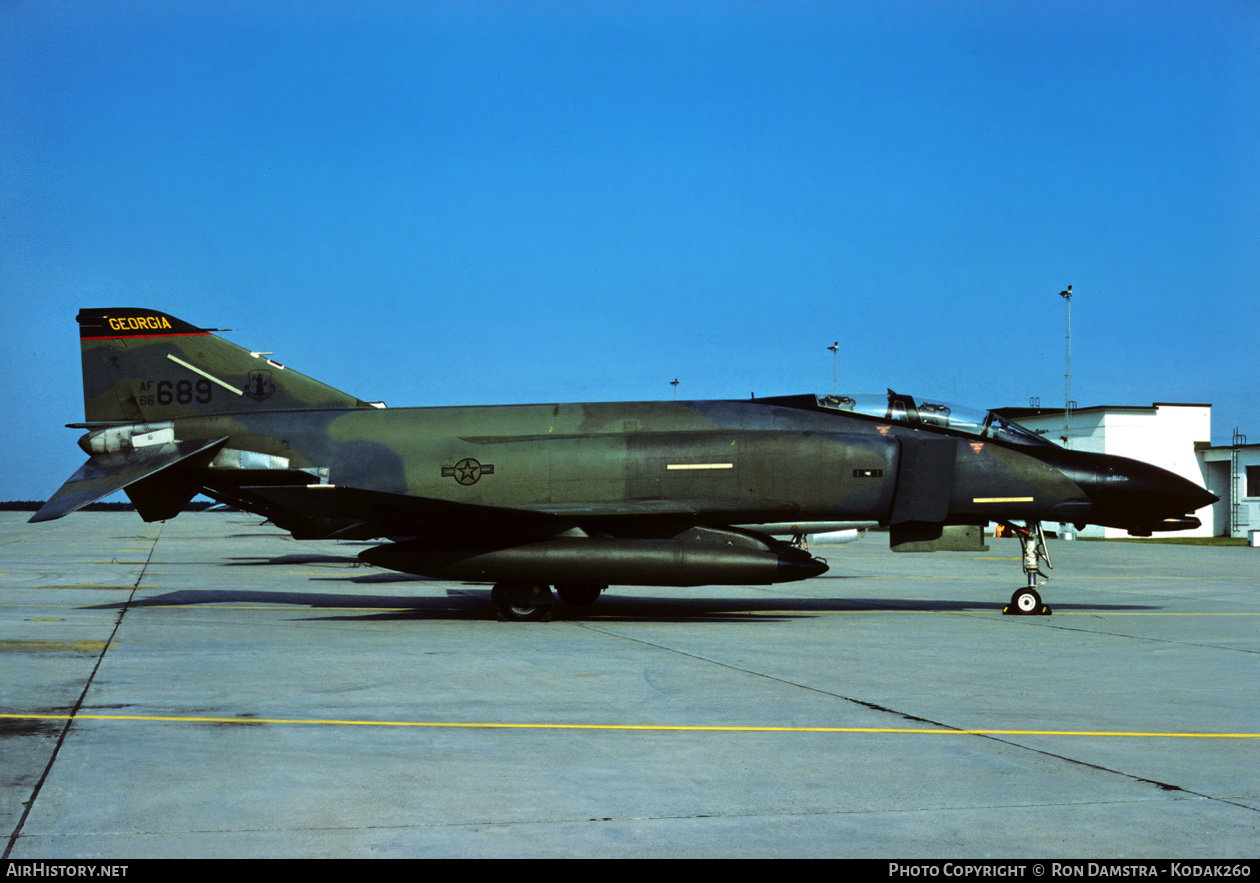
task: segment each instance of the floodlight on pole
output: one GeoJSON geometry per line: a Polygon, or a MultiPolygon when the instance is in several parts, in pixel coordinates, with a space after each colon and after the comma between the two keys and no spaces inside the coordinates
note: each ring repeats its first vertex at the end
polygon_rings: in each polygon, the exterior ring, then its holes
{"type": "Polygon", "coordinates": [[[673,392],[675,402],[677,399],[677,388],[679,384],[679,379],[675,378],[674,380],[670,381],[670,385],[674,388],[673,392]]]}
{"type": "Polygon", "coordinates": [[[838,365],[838,341],[836,341],[830,346],[826,348],[833,353],[833,395],[837,393],[838,371],[837,367],[838,365]]]}
{"type": "Polygon", "coordinates": [[[1071,332],[1070,327],[1072,287],[1070,284],[1065,290],[1060,292],[1060,296],[1064,298],[1066,306],[1065,394],[1065,419],[1064,446],[1070,448],[1070,417],[1073,404],[1070,393],[1071,371],[1071,332]]]}

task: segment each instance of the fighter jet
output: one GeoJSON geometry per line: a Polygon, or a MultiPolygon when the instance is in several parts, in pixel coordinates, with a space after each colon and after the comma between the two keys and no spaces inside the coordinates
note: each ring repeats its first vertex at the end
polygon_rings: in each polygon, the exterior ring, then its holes
{"type": "Polygon", "coordinates": [[[780,535],[806,523],[811,533],[862,521],[887,527],[893,549],[920,551],[966,548],[989,522],[1009,524],[1023,540],[1025,580],[1005,609],[1012,613],[1049,613],[1038,592],[1041,561],[1049,562],[1041,521],[1108,525],[1140,535],[1199,526],[1192,512],[1218,499],[1202,487],[1170,472],[1130,459],[1065,449],[995,414],[893,392],[877,395],[802,395],[740,400],[390,408],[346,394],[186,321],[147,308],[90,308],[78,312],[86,416],[79,445],[90,458],[30,520],[56,519],[122,489],[146,522],[174,518],[197,493],[264,517],[299,539],[382,540],[358,556],[373,565],[433,578],[494,583],[491,598],[502,620],[548,619],[555,603],[588,606],[610,585],[665,586],[773,584],[819,576],[828,564],[780,535]]]}

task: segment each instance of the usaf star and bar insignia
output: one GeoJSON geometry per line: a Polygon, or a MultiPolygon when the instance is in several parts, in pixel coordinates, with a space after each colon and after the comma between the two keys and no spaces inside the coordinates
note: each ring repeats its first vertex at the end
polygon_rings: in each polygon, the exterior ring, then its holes
{"type": "Polygon", "coordinates": [[[461,485],[471,485],[476,483],[482,475],[494,474],[494,465],[484,465],[472,458],[464,458],[452,467],[442,467],[441,471],[442,477],[453,477],[461,485]]]}

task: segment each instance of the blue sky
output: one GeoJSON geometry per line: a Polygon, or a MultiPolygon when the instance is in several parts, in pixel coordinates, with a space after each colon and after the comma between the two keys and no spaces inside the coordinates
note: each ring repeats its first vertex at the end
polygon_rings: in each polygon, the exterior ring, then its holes
{"type": "Polygon", "coordinates": [[[204,326],[347,391],[391,406],[671,398],[718,398],[831,390],[834,339],[842,391],[899,390],[983,407],[1063,403],[1064,304],[1057,292],[1072,283],[1073,397],[1082,405],[1212,402],[1215,441],[1227,441],[1235,425],[1260,440],[1255,410],[1260,288],[1260,5],[1250,2],[909,2],[372,2],[0,0],[0,359],[0,404],[11,428],[0,463],[0,499],[46,498],[82,461],[67,422],[83,419],[75,313],[82,306],[149,306],[204,326]]]}

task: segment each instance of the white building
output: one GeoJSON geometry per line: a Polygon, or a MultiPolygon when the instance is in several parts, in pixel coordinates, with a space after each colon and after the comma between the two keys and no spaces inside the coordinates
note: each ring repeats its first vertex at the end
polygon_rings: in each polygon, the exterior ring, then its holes
{"type": "Polygon", "coordinates": [[[1260,531],[1260,444],[1247,444],[1244,437],[1238,437],[1235,444],[1218,446],[1202,445],[1197,453],[1205,463],[1208,489],[1222,499],[1212,507],[1215,518],[1214,536],[1248,537],[1248,531],[1260,531]]]}
{"type": "MultiPolygon", "coordinates": [[[[1221,450],[1211,448],[1211,404],[1154,403],[1150,406],[1101,406],[1073,409],[1066,421],[1064,409],[1010,408],[997,409],[998,413],[1067,447],[1074,449],[1122,456],[1156,465],[1182,476],[1220,496],[1224,501],[1194,513],[1204,522],[1199,529],[1179,532],[1182,536],[1220,536],[1228,526],[1229,495],[1209,482],[1209,466],[1203,452],[1221,450]]],[[[1125,530],[1090,525],[1079,534],[1088,537],[1127,537],[1125,530]]],[[[1219,481],[1222,486],[1228,485],[1226,468],[1219,481]]],[[[1260,444],[1255,452],[1255,462],[1260,465],[1260,444]]],[[[1255,482],[1260,486],[1260,469],[1258,465],[1255,482]]],[[[1230,461],[1230,448],[1226,447],[1224,459],[1230,461]]],[[[1260,528],[1260,516],[1253,521],[1260,528]]]]}

